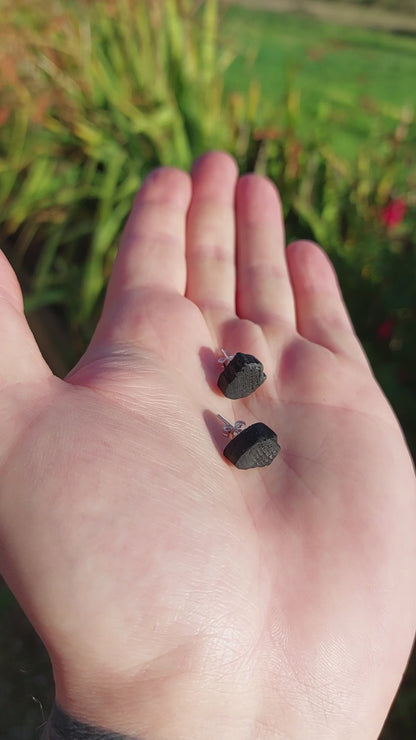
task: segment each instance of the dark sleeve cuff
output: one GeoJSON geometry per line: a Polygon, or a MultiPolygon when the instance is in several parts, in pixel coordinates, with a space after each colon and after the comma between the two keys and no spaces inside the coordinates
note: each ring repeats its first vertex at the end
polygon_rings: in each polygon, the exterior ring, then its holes
{"type": "Polygon", "coordinates": [[[139,737],[126,736],[103,728],[90,726],[79,721],[69,716],[57,705],[55,705],[42,735],[42,740],[139,740],[139,737]]]}

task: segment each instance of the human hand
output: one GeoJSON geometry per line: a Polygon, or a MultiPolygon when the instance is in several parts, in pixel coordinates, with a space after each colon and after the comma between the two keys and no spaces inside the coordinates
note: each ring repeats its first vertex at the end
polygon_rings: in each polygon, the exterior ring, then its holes
{"type": "Polygon", "coordinates": [[[153,172],[140,190],[121,241],[100,322],[88,350],[65,381],[53,377],[41,357],[24,319],[19,284],[2,254],[0,262],[0,322],[3,350],[0,359],[0,553],[2,573],[47,647],[52,660],[58,702],[68,713],[91,724],[151,740],[245,739],[369,740],[377,737],[403,673],[415,631],[416,500],[414,471],[399,425],[374,378],[348,318],[331,264],[317,245],[298,241],[285,250],[281,211],[273,184],[257,175],[238,178],[235,163],[224,153],[211,153],[198,160],[191,176],[169,168],[153,172]],[[233,420],[262,421],[277,431],[282,450],[270,467],[241,472],[224,460],[221,424],[214,423],[216,412],[233,420]],[[219,348],[253,354],[263,361],[268,380],[251,396],[232,403],[216,390],[219,348]]]}

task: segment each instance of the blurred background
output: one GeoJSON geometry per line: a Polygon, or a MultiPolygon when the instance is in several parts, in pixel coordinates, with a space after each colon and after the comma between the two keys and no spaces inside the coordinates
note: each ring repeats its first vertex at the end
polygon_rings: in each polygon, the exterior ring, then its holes
{"type": "MultiPolygon", "coordinates": [[[[334,261],[349,310],[376,375],[399,418],[414,457],[416,448],[416,0],[357,0],[349,2],[303,0],[244,0],[232,2],[173,0],[0,0],[0,243],[17,272],[24,291],[27,317],[53,372],[63,377],[85,349],[98,318],[120,233],[136,191],[149,170],[162,163],[188,169],[194,157],[211,148],[225,148],[237,158],[241,173],[255,171],[272,177],[282,196],[289,240],[300,237],[318,240],[334,261]]],[[[38,739],[53,700],[51,671],[44,649],[4,584],[0,582],[0,740],[38,739]]],[[[410,740],[416,737],[416,660],[413,656],[381,737],[385,740],[410,740]]]]}

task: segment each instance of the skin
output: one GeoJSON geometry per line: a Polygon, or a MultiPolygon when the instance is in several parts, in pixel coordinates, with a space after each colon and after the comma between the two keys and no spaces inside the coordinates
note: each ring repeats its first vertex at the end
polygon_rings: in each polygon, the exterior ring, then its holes
{"type": "Polygon", "coordinates": [[[255,174],[239,178],[235,162],[225,153],[210,152],[195,163],[191,176],[176,169],[159,169],[149,176],[138,194],[120,244],[101,318],[87,353],[64,381],[53,376],[42,358],[24,318],[19,284],[3,254],[0,261],[0,559],[3,574],[46,646],[52,659],[58,703],[78,720],[148,740],[221,739],[369,740],[378,736],[404,670],[415,633],[416,497],[414,469],[398,422],[378,386],[351,325],[332,266],[319,246],[301,240],[286,247],[280,202],[273,183],[255,174]],[[221,454],[226,442],[216,413],[230,420],[262,421],[277,431],[282,451],[269,468],[237,471],[221,454]],[[216,387],[220,349],[252,353],[263,361],[268,380],[246,400],[228,401],[216,387]]]}

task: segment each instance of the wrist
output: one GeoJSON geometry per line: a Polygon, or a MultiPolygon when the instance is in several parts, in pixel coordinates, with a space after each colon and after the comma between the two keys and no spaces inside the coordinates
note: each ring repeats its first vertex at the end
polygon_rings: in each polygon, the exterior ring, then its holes
{"type": "Polygon", "coordinates": [[[135,738],[117,733],[102,727],[95,727],[85,723],[81,722],[67,714],[59,705],[55,704],[43,733],[41,740],[81,740],[139,740],[139,738],[135,738]]]}
{"type": "Polygon", "coordinates": [[[219,695],[214,691],[206,690],[199,682],[189,681],[180,675],[174,680],[161,681],[143,678],[128,685],[124,680],[120,683],[103,681],[100,685],[83,683],[77,686],[76,692],[57,690],[57,703],[48,726],[49,733],[41,740],[191,740],[208,740],[217,736],[219,723],[222,728],[222,736],[228,740],[240,740],[247,737],[247,728],[252,724],[252,717],[246,703],[237,707],[230,688],[219,695]],[[62,714],[69,718],[76,718],[77,725],[62,725],[62,714]]]}

